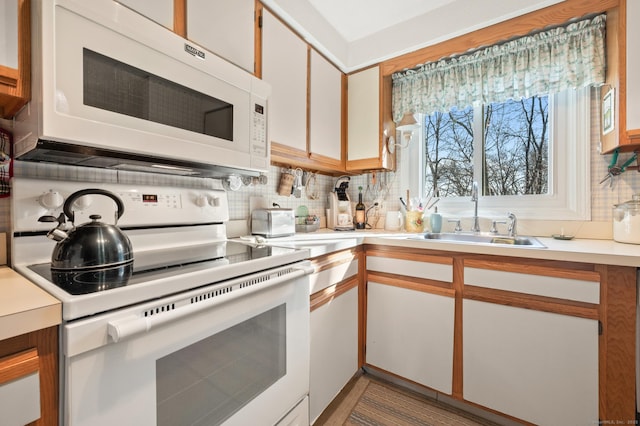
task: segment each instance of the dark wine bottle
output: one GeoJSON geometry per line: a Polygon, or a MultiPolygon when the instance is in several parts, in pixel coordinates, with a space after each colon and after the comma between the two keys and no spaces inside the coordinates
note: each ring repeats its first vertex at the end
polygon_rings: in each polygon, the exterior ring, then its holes
{"type": "Polygon", "coordinates": [[[365,217],[365,206],[362,200],[362,187],[359,187],[358,202],[355,208],[355,229],[365,229],[366,224],[365,217]]]}

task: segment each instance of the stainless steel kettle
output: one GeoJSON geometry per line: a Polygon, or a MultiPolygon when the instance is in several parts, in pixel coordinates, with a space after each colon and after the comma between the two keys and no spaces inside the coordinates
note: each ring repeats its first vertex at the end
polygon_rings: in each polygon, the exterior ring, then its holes
{"type": "Polygon", "coordinates": [[[47,236],[57,242],[52,254],[52,270],[67,271],[83,271],[117,267],[133,263],[133,252],[130,240],[117,226],[117,221],[124,212],[124,205],[118,196],[109,191],[101,189],[84,189],[71,194],[64,203],[63,211],[58,218],[51,216],[40,217],[40,221],[47,222],[58,221],[58,226],[49,232],[47,236]],[[89,216],[92,221],[65,231],[63,227],[66,218],[73,223],[75,218],[72,207],[75,200],[87,194],[103,195],[113,199],[117,206],[116,217],[116,224],[112,225],[100,221],[101,215],[93,215],[89,216]]]}

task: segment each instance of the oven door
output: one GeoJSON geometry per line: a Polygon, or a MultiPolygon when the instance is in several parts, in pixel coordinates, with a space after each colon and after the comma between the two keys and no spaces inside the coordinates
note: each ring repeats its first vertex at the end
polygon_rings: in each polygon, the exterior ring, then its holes
{"type": "Polygon", "coordinates": [[[64,367],[64,388],[63,425],[242,425],[255,424],[274,425],[302,401],[306,404],[309,385],[309,261],[294,266],[229,281],[126,309],[65,324],[63,333],[64,367]]]}

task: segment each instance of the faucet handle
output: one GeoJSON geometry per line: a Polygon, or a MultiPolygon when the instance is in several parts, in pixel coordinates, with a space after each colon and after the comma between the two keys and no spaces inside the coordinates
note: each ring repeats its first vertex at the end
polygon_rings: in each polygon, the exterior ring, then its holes
{"type": "Polygon", "coordinates": [[[517,219],[515,214],[511,212],[508,212],[508,218],[510,222],[508,228],[508,233],[510,237],[514,237],[517,236],[517,219]]]}
{"type": "Polygon", "coordinates": [[[454,231],[457,232],[461,232],[462,230],[461,224],[461,220],[459,219],[448,219],[448,222],[455,222],[456,224],[454,231]]]}
{"type": "Polygon", "coordinates": [[[494,234],[498,234],[497,224],[507,224],[507,221],[505,220],[493,220],[492,223],[491,230],[490,228],[490,233],[494,234]]]}

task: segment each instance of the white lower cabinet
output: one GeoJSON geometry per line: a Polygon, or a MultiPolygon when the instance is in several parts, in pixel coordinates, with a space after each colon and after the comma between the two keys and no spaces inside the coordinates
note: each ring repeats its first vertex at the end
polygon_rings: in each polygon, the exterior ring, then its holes
{"type": "Polygon", "coordinates": [[[311,328],[310,417],[313,423],[317,418],[354,375],[358,369],[358,290],[357,286],[334,298],[330,303],[324,304],[311,312],[311,328]]]}
{"type": "Polygon", "coordinates": [[[466,400],[532,423],[542,425],[579,425],[598,424],[598,320],[570,316],[472,300],[463,300],[463,395],[466,400]]]}
{"type": "Polygon", "coordinates": [[[369,281],[367,293],[366,363],[444,393],[451,394],[452,390],[455,299],[451,297],[369,281]]]}

